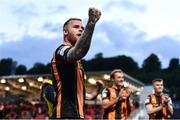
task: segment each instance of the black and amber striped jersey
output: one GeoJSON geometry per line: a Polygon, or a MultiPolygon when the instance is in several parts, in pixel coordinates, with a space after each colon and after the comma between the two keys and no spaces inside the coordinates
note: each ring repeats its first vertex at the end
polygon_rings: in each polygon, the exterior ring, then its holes
{"type": "Polygon", "coordinates": [[[84,118],[84,106],[85,94],[84,79],[84,75],[82,67],[80,63],[80,61],[68,62],[67,59],[67,55],[68,51],[72,48],[70,47],[72,46],[62,45],[58,47],[55,52],[51,62],[52,68],[52,72],[54,79],[53,83],[55,88],[56,94],[57,94],[56,101],[54,106],[55,106],[53,113],[54,118],[84,118]]]}
{"type": "MultiPolygon", "coordinates": [[[[145,102],[145,106],[149,104],[151,104],[153,108],[159,107],[162,103],[163,99],[167,99],[168,103],[172,106],[172,101],[170,97],[166,94],[158,95],[154,94],[150,94],[146,99],[145,102]]],[[[152,119],[167,119],[171,118],[171,114],[167,108],[167,106],[165,106],[162,108],[163,109],[155,113],[151,114],[149,114],[149,118],[152,119]]]]}
{"type": "MultiPolygon", "coordinates": [[[[130,99],[129,98],[127,99],[120,99],[117,103],[110,107],[104,110],[104,113],[103,118],[106,119],[112,120],[113,119],[127,119],[127,118],[129,115],[131,111],[130,99]]],[[[122,89],[123,88],[119,89],[115,87],[113,85],[112,87],[104,89],[102,93],[102,97],[103,101],[105,99],[109,99],[107,100],[111,101],[117,98],[119,94],[119,93],[122,89]]]]}

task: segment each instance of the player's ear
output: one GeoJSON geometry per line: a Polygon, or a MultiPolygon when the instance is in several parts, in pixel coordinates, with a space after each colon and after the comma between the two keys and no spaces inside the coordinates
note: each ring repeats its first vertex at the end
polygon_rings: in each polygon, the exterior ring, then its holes
{"type": "Polygon", "coordinates": [[[69,30],[65,29],[63,31],[64,36],[68,35],[68,31],[69,30]]]}

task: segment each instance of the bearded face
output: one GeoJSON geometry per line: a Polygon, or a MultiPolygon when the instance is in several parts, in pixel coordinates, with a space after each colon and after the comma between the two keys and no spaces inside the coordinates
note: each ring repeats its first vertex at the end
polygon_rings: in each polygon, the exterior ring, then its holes
{"type": "Polygon", "coordinates": [[[82,26],[82,22],[78,20],[71,20],[68,24],[67,28],[64,30],[64,35],[67,40],[68,40],[73,46],[80,37],[83,31],[84,31],[84,27],[82,26]]]}

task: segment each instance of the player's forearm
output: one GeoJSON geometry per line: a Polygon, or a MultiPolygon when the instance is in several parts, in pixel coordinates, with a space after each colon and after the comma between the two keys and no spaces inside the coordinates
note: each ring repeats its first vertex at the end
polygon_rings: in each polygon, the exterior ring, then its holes
{"type": "Polygon", "coordinates": [[[96,24],[92,24],[89,20],[88,22],[83,33],[80,38],[76,43],[74,47],[69,51],[68,57],[68,61],[75,61],[80,59],[85,56],[88,51],[90,47],[92,37],[95,25],[96,24]]]}
{"type": "Polygon", "coordinates": [[[90,94],[86,93],[86,98],[87,100],[91,100],[96,98],[100,92],[103,85],[97,82],[96,85],[97,83],[97,87],[95,91],[94,91],[90,94]]]}
{"type": "Polygon", "coordinates": [[[102,107],[105,109],[109,108],[115,104],[119,101],[119,97],[115,98],[114,100],[110,101],[107,103],[103,103],[102,107]]]}
{"type": "Polygon", "coordinates": [[[168,110],[169,110],[172,115],[173,113],[173,109],[172,104],[171,106],[168,102],[168,110]]]}
{"type": "Polygon", "coordinates": [[[75,49],[77,56],[78,54],[80,58],[84,57],[88,51],[90,47],[91,42],[94,29],[95,25],[96,24],[91,24],[91,23],[89,20],[84,31],[82,35],[75,45],[75,49]]]}
{"type": "Polygon", "coordinates": [[[162,105],[160,105],[160,106],[155,108],[149,109],[147,109],[148,114],[152,114],[157,112],[161,110],[162,110],[162,105]]]}
{"type": "Polygon", "coordinates": [[[91,100],[95,98],[96,96],[97,98],[98,93],[99,92],[95,91],[90,94],[87,93],[86,95],[86,99],[89,100],[91,100]]]}

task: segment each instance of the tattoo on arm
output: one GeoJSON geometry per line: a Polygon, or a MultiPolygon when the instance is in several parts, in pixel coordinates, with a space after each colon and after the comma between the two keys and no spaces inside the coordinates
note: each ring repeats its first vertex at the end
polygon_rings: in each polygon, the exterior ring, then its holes
{"type": "Polygon", "coordinates": [[[85,56],[88,51],[90,47],[92,37],[95,25],[96,24],[92,24],[89,20],[84,31],[80,38],[76,43],[74,47],[71,48],[67,54],[67,61],[71,62],[74,61],[80,60],[81,58],[85,56]]]}

